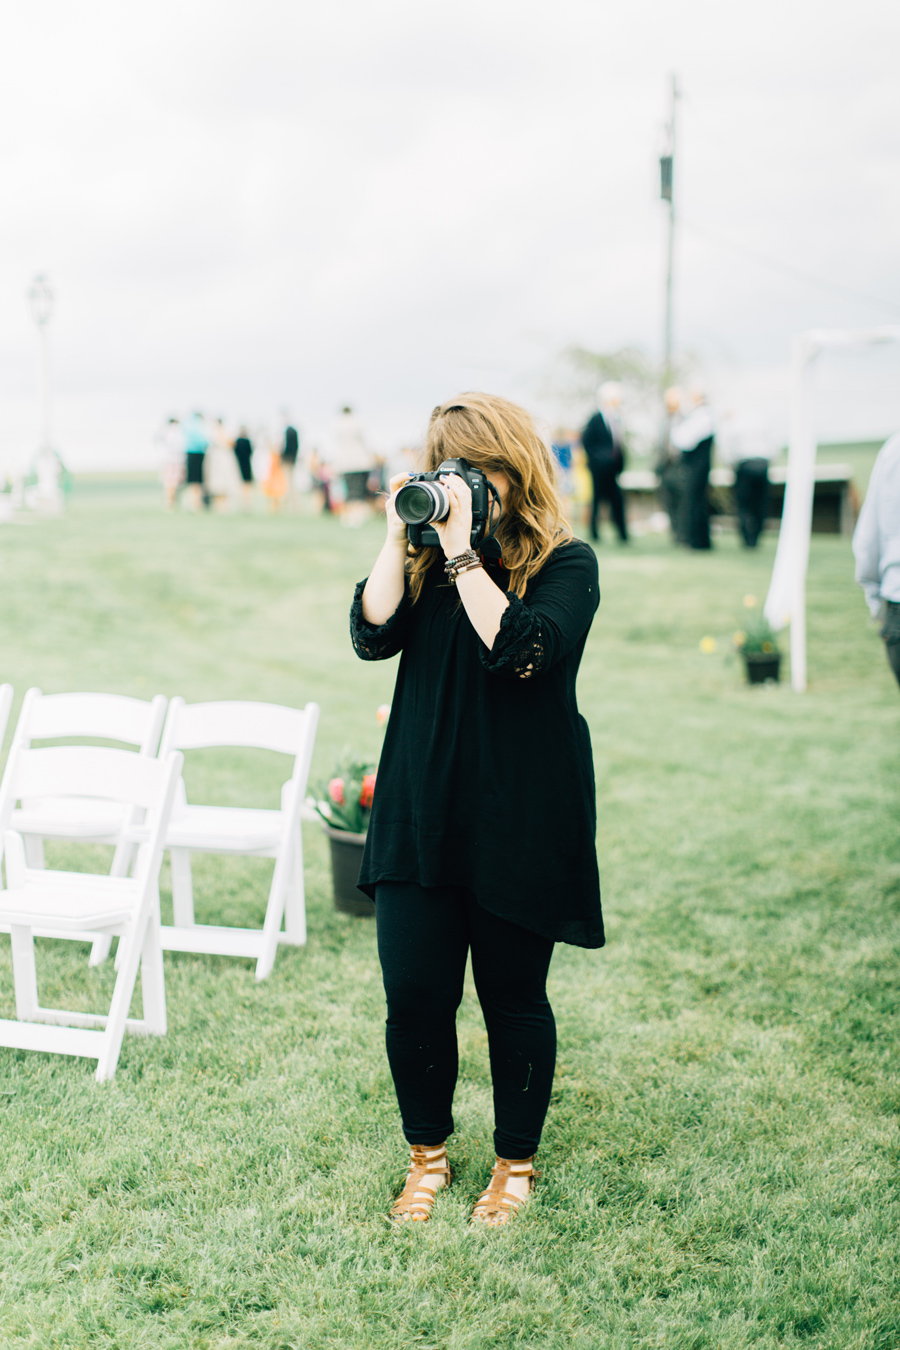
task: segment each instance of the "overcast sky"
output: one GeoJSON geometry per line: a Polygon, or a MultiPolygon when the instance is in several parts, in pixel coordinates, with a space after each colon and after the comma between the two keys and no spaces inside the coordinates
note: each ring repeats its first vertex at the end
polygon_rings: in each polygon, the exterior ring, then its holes
{"type": "MultiPolygon", "coordinates": [[[[464,387],[499,391],[555,415],[542,389],[554,354],[571,342],[602,350],[630,343],[661,353],[665,210],[658,199],[658,162],[672,70],[681,82],[676,204],[685,223],[677,244],[676,343],[697,353],[719,406],[765,412],[784,426],[790,335],[808,327],[864,327],[900,321],[900,160],[899,5],[882,0],[759,0],[739,8],[716,0],[633,0],[618,7],[592,0],[333,1],[323,4],[251,0],[34,1],[5,8],[0,46],[0,399],[0,458],[23,454],[36,440],[35,334],[23,295],[34,272],[47,271],[58,297],[52,324],[55,439],[71,465],[146,463],[160,418],[196,406],[230,419],[271,420],[286,403],[309,440],[321,439],[337,406],[351,401],[383,448],[416,437],[433,404],[464,387]],[[833,289],[763,263],[739,247],[832,284],[833,289]]],[[[866,356],[826,357],[818,376],[822,437],[880,436],[900,424],[900,346],[866,356]]]]}

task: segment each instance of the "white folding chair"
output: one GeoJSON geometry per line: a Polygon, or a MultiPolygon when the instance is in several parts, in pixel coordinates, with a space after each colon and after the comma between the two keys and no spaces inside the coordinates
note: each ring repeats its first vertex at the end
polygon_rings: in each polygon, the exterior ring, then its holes
{"type": "Polygon", "coordinates": [[[75,746],[32,750],[13,746],[0,795],[0,835],[4,842],[7,889],[0,893],[0,921],[11,931],[16,1020],[0,1019],[0,1045],[97,1059],[97,1081],[113,1077],[125,1031],[162,1035],[167,1030],[160,926],[158,880],[166,829],[184,757],[174,752],[161,761],[122,750],[75,746]],[[59,798],[98,801],[141,812],[143,824],[125,827],[131,841],[138,845],[133,877],[118,877],[28,868],[22,834],[7,828],[17,800],[40,801],[59,798]],[[38,1002],[34,937],[44,932],[58,938],[81,940],[100,934],[120,937],[121,956],[108,1015],[44,1008],[38,1002]],[[139,967],[141,972],[144,1018],[127,1018],[139,967]]]}
{"type": "Polygon", "coordinates": [[[302,710],[258,702],[217,702],[186,705],[182,698],[171,699],[159,753],[215,747],[249,747],[277,751],[294,757],[292,776],[282,788],[280,810],[188,805],[182,779],[166,838],[171,857],[174,925],[161,928],[163,949],[257,958],[256,977],[260,981],[271,973],[278,944],[305,945],[306,929],[301,822],[301,811],[312,756],[319,713],[318,705],[310,702],[302,710]],[[191,852],[269,857],[276,861],[262,930],[198,924],[194,920],[191,852]]]}
{"type": "Polygon", "coordinates": [[[0,751],[2,747],[8,719],[13,699],[13,686],[9,684],[2,684],[0,687],[0,751]]]}
{"type": "MultiPolygon", "coordinates": [[[[136,746],[139,754],[155,758],[168,700],[160,694],[150,702],[119,695],[95,693],[43,694],[39,688],[28,689],[13,736],[12,747],[30,748],[32,741],[67,737],[105,739],[136,746]]],[[[15,811],[9,826],[24,836],[27,864],[34,869],[44,866],[43,840],[49,838],[117,845],[110,875],[126,876],[133,852],[133,845],[119,838],[125,825],[132,822],[129,813],[116,803],[63,797],[33,803],[27,800],[15,811]]]]}

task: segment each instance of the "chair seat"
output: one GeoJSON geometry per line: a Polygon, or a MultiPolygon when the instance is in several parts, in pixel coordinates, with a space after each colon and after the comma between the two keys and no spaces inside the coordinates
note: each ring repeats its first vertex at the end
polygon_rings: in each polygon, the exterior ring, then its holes
{"type": "Polygon", "coordinates": [[[280,841],[283,827],[282,811],[258,809],[187,805],[175,808],[166,835],[166,848],[179,847],[212,852],[250,853],[277,848],[280,841]]]}
{"type": "Polygon", "coordinates": [[[9,827],[24,835],[36,835],[53,838],[88,839],[104,839],[115,840],[127,819],[128,809],[104,800],[85,798],[44,798],[39,802],[14,810],[9,827]]]}
{"type": "Polygon", "coordinates": [[[140,898],[138,885],[130,879],[99,877],[89,874],[26,869],[25,886],[0,892],[0,924],[57,929],[61,931],[107,929],[129,921],[140,898]]]}

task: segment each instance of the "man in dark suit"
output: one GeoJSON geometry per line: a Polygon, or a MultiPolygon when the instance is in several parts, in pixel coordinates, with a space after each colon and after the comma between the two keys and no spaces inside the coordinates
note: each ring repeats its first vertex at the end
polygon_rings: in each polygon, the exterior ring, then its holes
{"type": "Polygon", "coordinates": [[[601,392],[602,407],[588,421],[582,432],[581,438],[593,484],[593,491],[590,520],[590,533],[592,540],[599,542],[599,518],[601,501],[608,501],[612,520],[623,543],[628,541],[624,498],[617,478],[625,465],[620,431],[616,414],[620,399],[617,387],[604,386],[601,392]]]}

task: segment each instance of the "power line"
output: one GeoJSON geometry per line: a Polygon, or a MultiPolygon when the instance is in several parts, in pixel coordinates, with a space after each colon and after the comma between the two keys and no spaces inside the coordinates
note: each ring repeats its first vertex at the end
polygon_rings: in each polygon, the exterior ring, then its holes
{"type": "Polygon", "coordinates": [[[696,234],[707,237],[725,247],[749,257],[758,263],[821,289],[856,298],[900,314],[900,303],[881,297],[877,297],[852,287],[817,276],[793,265],[771,257],[754,248],[729,238],[717,231],[681,218],[681,225],[696,234]]]}

